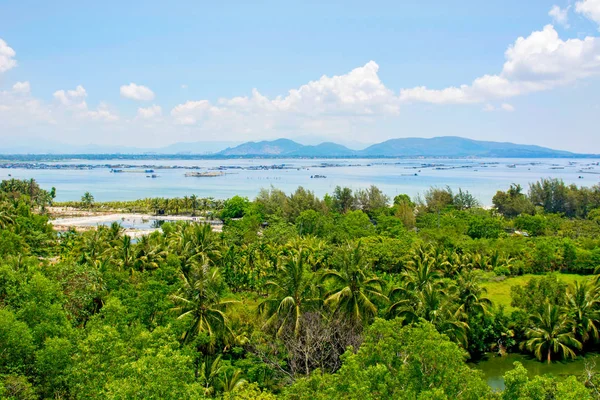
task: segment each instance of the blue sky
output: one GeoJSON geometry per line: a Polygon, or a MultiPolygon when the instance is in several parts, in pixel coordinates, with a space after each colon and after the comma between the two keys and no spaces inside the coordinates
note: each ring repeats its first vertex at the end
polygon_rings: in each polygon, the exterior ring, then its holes
{"type": "Polygon", "coordinates": [[[160,146],[180,141],[253,140],[286,137],[307,142],[322,140],[370,143],[395,137],[457,135],[479,139],[533,143],[562,149],[600,153],[600,132],[598,125],[600,110],[600,0],[557,1],[460,1],[370,1],[236,2],[160,1],[46,2],[22,0],[0,2],[0,139],[6,143],[25,143],[34,141],[160,146]]]}

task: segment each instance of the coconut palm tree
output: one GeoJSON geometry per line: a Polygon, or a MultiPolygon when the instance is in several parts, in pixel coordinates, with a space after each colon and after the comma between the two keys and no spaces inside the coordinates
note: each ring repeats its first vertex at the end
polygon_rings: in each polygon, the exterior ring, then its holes
{"type": "Polygon", "coordinates": [[[231,393],[242,386],[248,382],[243,378],[241,369],[237,369],[229,373],[225,372],[222,377],[219,381],[219,386],[222,391],[226,393],[231,393]]]}
{"type": "Polygon", "coordinates": [[[360,242],[355,246],[348,246],[343,254],[343,259],[339,269],[326,271],[321,278],[324,284],[330,283],[333,287],[325,296],[325,305],[331,306],[335,315],[342,316],[357,324],[366,323],[376,316],[378,309],[376,304],[378,301],[383,303],[388,301],[387,297],[382,294],[384,285],[381,279],[367,276],[369,268],[367,262],[363,260],[360,242]]]}
{"type": "Polygon", "coordinates": [[[310,265],[307,265],[307,252],[300,248],[284,259],[273,278],[265,284],[270,293],[270,297],[259,304],[258,310],[268,318],[265,324],[266,327],[275,327],[279,337],[287,327],[291,327],[295,335],[299,335],[302,315],[307,309],[315,308],[321,301],[316,295],[313,283],[313,278],[310,265]]]}
{"type": "Polygon", "coordinates": [[[462,311],[463,311],[468,315],[475,313],[487,314],[492,304],[491,300],[485,297],[487,290],[479,285],[477,282],[477,276],[474,271],[463,271],[458,277],[456,281],[457,289],[457,294],[462,311]]]}
{"type": "Polygon", "coordinates": [[[591,282],[587,283],[574,282],[576,283],[567,290],[567,304],[573,327],[573,331],[582,344],[587,342],[591,339],[595,340],[599,338],[600,313],[598,310],[600,303],[600,297],[597,285],[591,282]]]}
{"type": "Polygon", "coordinates": [[[429,254],[422,246],[413,256],[402,275],[404,280],[406,283],[406,288],[417,292],[423,290],[425,286],[432,283],[440,278],[441,276],[440,272],[435,267],[436,263],[436,259],[429,254]]]}
{"type": "Polygon", "coordinates": [[[181,272],[180,276],[182,285],[180,290],[170,298],[176,304],[171,310],[178,315],[178,319],[188,320],[188,327],[183,334],[182,339],[185,343],[200,333],[205,333],[210,339],[209,347],[213,347],[218,339],[226,340],[231,334],[227,318],[224,311],[227,306],[237,301],[223,300],[221,296],[221,279],[217,268],[212,268],[205,264],[196,264],[187,272],[181,272]]]}
{"type": "Polygon", "coordinates": [[[13,220],[10,213],[7,209],[3,207],[0,211],[0,228],[3,229],[12,224],[13,224],[13,220]]]}
{"type": "Polygon", "coordinates": [[[94,200],[95,200],[93,195],[89,192],[85,192],[81,199],[81,202],[85,207],[90,208],[93,206],[94,200]]]}
{"type": "Polygon", "coordinates": [[[575,353],[573,349],[579,349],[583,346],[575,337],[570,327],[571,322],[566,314],[562,313],[560,307],[547,303],[541,313],[534,314],[530,318],[533,327],[527,330],[526,333],[528,340],[523,342],[521,346],[533,352],[540,361],[545,357],[550,365],[553,354],[560,354],[564,358],[575,358],[575,353]]]}

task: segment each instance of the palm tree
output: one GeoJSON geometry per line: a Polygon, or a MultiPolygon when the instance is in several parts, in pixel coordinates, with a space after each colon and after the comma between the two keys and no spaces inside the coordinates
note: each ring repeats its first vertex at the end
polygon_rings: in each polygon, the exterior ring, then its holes
{"type": "Polygon", "coordinates": [[[172,311],[178,314],[178,319],[184,319],[190,322],[182,337],[183,341],[187,342],[200,333],[205,333],[210,339],[209,347],[212,348],[218,339],[225,339],[231,334],[224,310],[227,305],[237,302],[221,299],[221,287],[220,276],[217,268],[211,268],[206,264],[193,266],[188,273],[180,272],[182,286],[178,293],[171,296],[172,301],[176,304],[172,311]]]}
{"type": "Polygon", "coordinates": [[[172,249],[179,257],[182,261],[184,268],[187,268],[198,259],[205,258],[214,264],[216,260],[220,257],[219,247],[216,236],[212,230],[211,226],[207,224],[188,224],[178,224],[173,232],[169,235],[168,239],[172,249]]]}
{"type": "Polygon", "coordinates": [[[226,393],[231,393],[248,382],[242,376],[242,371],[239,369],[237,369],[230,373],[231,374],[225,373],[223,374],[223,378],[219,379],[219,385],[222,391],[226,393]]]}
{"type": "Polygon", "coordinates": [[[527,340],[520,345],[533,352],[540,362],[546,353],[547,364],[551,363],[552,354],[560,354],[565,358],[569,357],[574,358],[575,354],[572,348],[579,349],[583,346],[575,337],[570,327],[570,321],[566,314],[561,313],[561,309],[558,306],[547,303],[541,313],[534,314],[530,318],[533,327],[526,331],[527,340]]]}
{"type": "Polygon", "coordinates": [[[325,305],[331,306],[335,314],[342,315],[354,323],[361,324],[370,321],[377,313],[378,309],[375,302],[387,302],[388,298],[382,294],[383,288],[383,283],[378,277],[367,277],[366,273],[369,269],[367,264],[363,259],[360,242],[355,247],[349,246],[343,254],[343,261],[338,271],[332,270],[326,271],[322,277],[322,283],[332,282],[332,288],[325,296],[325,305]]]}
{"type": "Polygon", "coordinates": [[[599,338],[599,331],[598,327],[600,323],[600,314],[598,310],[600,303],[600,298],[597,285],[591,282],[582,284],[576,282],[567,292],[567,303],[573,326],[573,330],[577,338],[584,344],[591,339],[595,340],[599,338]]]}
{"type": "Polygon", "coordinates": [[[463,271],[458,277],[456,281],[459,302],[463,311],[468,315],[471,315],[474,311],[483,314],[487,314],[489,309],[492,305],[491,300],[483,296],[487,293],[487,289],[480,286],[477,282],[477,275],[472,271],[463,271]]]}
{"type": "Polygon", "coordinates": [[[2,208],[1,210],[0,208],[0,229],[4,229],[9,225],[13,223],[13,220],[10,213],[9,212],[6,208],[2,208]]]}
{"type": "Polygon", "coordinates": [[[81,201],[85,207],[90,208],[91,208],[94,202],[94,196],[89,192],[85,192],[81,199],[81,201]]]}
{"type": "Polygon", "coordinates": [[[159,268],[160,264],[166,256],[166,252],[163,248],[163,242],[161,241],[162,237],[158,236],[153,240],[151,236],[147,235],[141,237],[135,247],[135,267],[137,271],[154,270],[159,268]]]}
{"type": "Polygon", "coordinates": [[[196,210],[198,206],[198,199],[196,195],[192,195],[190,196],[190,200],[192,211],[192,215],[195,215],[196,210]]]}
{"type": "Polygon", "coordinates": [[[421,291],[426,286],[441,278],[439,271],[435,269],[436,259],[429,254],[422,246],[413,256],[402,275],[406,283],[406,288],[415,291],[421,291]]]}
{"type": "Polygon", "coordinates": [[[277,328],[277,336],[281,335],[287,327],[293,328],[294,334],[298,335],[300,331],[301,317],[304,311],[317,305],[320,301],[316,297],[309,265],[306,265],[307,253],[304,249],[298,249],[286,258],[272,279],[265,284],[271,292],[270,297],[259,304],[258,310],[268,318],[265,327],[273,326],[277,328]]]}

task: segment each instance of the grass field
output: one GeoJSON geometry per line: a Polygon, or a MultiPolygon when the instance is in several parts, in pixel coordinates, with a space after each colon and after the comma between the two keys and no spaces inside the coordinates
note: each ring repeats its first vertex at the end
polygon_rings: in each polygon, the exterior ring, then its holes
{"type": "MultiPolygon", "coordinates": [[[[531,278],[540,277],[540,275],[527,274],[521,276],[508,278],[502,281],[491,281],[482,283],[481,286],[487,289],[487,297],[496,305],[504,305],[507,312],[511,312],[514,308],[510,306],[511,300],[511,296],[510,294],[512,286],[519,285],[524,286],[531,278]]],[[[577,281],[583,281],[590,278],[590,276],[585,276],[573,274],[558,274],[559,279],[567,284],[571,284],[577,281]]]]}

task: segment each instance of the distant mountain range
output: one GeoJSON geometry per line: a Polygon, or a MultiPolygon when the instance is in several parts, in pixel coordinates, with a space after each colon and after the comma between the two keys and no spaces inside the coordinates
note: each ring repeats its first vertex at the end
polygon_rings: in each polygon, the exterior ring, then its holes
{"type": "Polygon", "coordinates": [[[285,157],[442,157],[484,157],[517,158],[564,157],[591,156],[532,145],[522,145],[504,142],[480,141],[458,137],[447,136],[428,139],[422,138],[399,138],[372,145],[362,150],[353,150],[341,145],[329,142],[314,146],[305,146],[288,139],[280,139],[272,141],[248,142],[222,151],[216,154],[221,156],[258,157],[272,156],[285,157]]]}
{"type": "Polygon", "coordinates": [[[289,139],[241,143],[237,142],[182,142],[159,148],[142,148],[118,146],[100,146],[94,145],[78,146],[42,141],[34,141],[16,146],[0,146],[0,154],[39,154],[66,155],[70,154],[89,155],[104,155],[108,154],[133,155],[150,158],[154,156],[172,158],[179,156],[195,158],[209,157],[218,158],[287,157],[363,157],[367,158],[390,157],[477,157],[522,158],[583,157],[600,157],[592,154],[580,154],[533,145],[523,145],[505,142],[480,141],[452,136],[429,138],[405,138],[393,139],[369,146],[361,150],[354,150],[337,143],[327,142],[316,145],[304,145],[289,139]]]}

